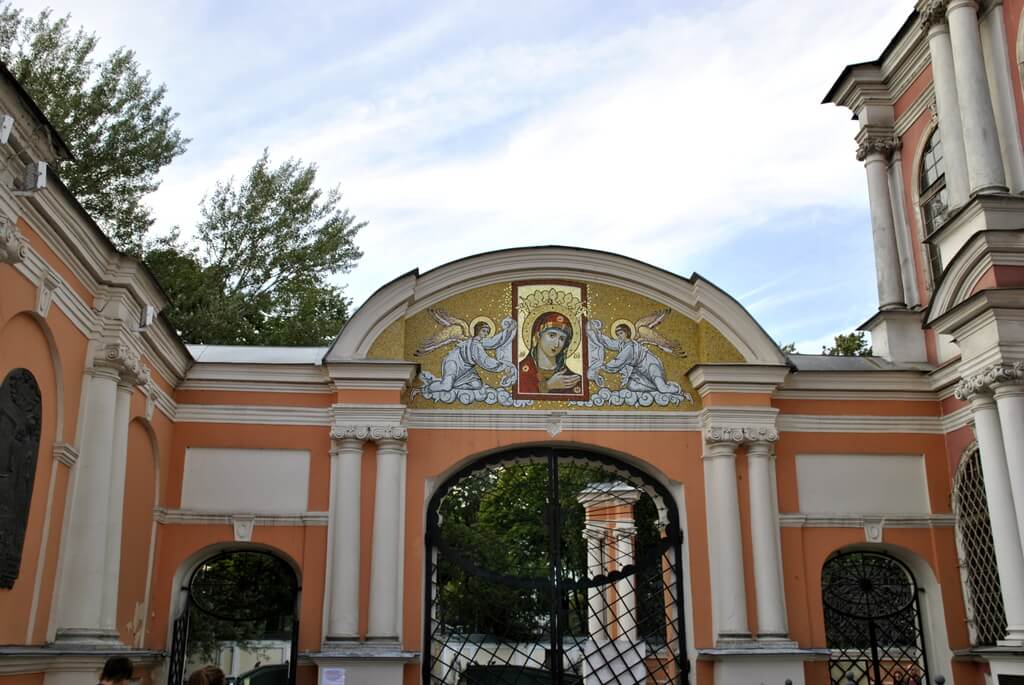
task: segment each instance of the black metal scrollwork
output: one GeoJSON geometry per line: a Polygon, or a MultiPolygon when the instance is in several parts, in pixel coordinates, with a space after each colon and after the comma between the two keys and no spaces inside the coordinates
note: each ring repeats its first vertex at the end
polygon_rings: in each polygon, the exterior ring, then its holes
{"type": "Polygon", "coordinates": [[[0,588],[11,590],[19,574],[36,468],[41,431],[41,397],[38,385],[32,374],[27,369],[19,368],[9,372],[0,389],[0,588]]]}

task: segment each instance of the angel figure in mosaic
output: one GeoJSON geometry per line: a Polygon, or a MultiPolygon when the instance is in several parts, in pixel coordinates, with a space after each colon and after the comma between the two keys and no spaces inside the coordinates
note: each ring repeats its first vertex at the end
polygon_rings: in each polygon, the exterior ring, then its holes
{"type": "Polygon", "coordinates": [[[441,309],[429,309],[429,313],[442,328],[421,342],[414,356],[424,356],[436,350],[453,346],[442,360],[440,377],[425,371],[420,373],[422,386],[418,391],[425,397],[445,402],[455,401],[458,391],[476,392],[487,388],[476,369],[504,374],[499,384],[506,389],[516,381],[516,367],[512,360],[512,340],[515,334],[516,324],[510,317],[501,321],[501,330],[492,336],[494,325],[491,319],[482,315],[468,322],[441,309]],[[487,354],[493,350],[496,355],[487,354]]]}
{"type": "Polygon", "coordinates": [[[690,399],[677,382],[667,381],[663,362],[653,349],[678,357],[686,357],[680,342],[663,337],[656,329],[670,313],[669,308],[656,311],[633,322],[622,318],[612,324],[612,338],[602,332],[602,321],[590,320],[587,331],[589,363],[587,377],[601,387],[605,386],[605,380],[601,374],[618,374],[620,378],[620,389],[637,393],[650,393],[674,401],[690,399]],[[607,351],[615,352],[615,356],[610,361],[605,361],[607,351]]]}

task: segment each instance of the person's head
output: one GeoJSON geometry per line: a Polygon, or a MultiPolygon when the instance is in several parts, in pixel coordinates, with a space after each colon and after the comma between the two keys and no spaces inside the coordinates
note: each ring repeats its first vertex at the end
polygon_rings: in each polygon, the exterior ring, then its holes
{"type": "Polygon", "coordinates": [[[133,664],[127,657],[119,656],[109,657],[105,663],[100,678],[101,682],[105,685],[120,685],[127,682],[131,679],[133,672],[133,664]]]}
{"type": "Polygon", "coordinates": [[[532,327],[531,352],[535,358],[539,355],[555,360],[557,366],[561,367],[564,363],[565,352],[571,343],[573,335],[572,325],[563,314],[556,312],[547,312],[538,316],[532,327]]]}
{"type": "Polygon", "coordinates": [[[480,321],[475,324],[473,331],[473,337],[488,337],[491,332],[491,328],[490,324],[486,321],[480,321]]]}
{"type": "Polygon", "coordinates": [[[187,682],[187,685],[225,685],[225,673],[219,668],[212,665],[206,665],[192,672],[187,682]]]}
{"type": "Polygon", "coordinates": [[[624,324],[620,324],[615,328],[614,333],[617,339],[621,340],[626,339],[631,339],[632,335],[631,329],[628,325],[624,324]]]}

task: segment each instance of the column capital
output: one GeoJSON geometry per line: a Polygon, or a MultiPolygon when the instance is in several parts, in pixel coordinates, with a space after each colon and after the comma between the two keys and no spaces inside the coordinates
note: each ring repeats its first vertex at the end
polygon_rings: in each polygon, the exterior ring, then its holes
{"type": "Polygon", "coordinates": [[[763,425],[712,425],[705,428],[704,435],[705,443],[709,446],[719,443],[732,443],[734,447],[743,444],[763,443],[767,444],[777,441],[779,436],[777,429],[773,426],[763,425]]]}
{"type": "Polygon", "coordinates": [[[971,8],[976,14],[979,9],[979,3],[975,0],[949,0],[945,3],[947,7],[947,14],[955,10],[963,8],[971,8]]]}
{"type": "Polygon", "coordinates": [[[747,450],[748,457],[761,458],[771,458],[774,456],[773,449],[773,442],[765,440],[758,440],[750,443],[747,450]]]}
{"type": "Polygon", "coordinates": [[[934,27],[943,27],[948,30],[946,18],[948,0],[928,0],[918,11],[921,27],[926,33],[934,27]]]}
{"type": "Polygon", "coordinates": [[[28,243],[10,219],[4,215],[0,215],[0,263],[16,264],[25,260],[27,256],[28,243]]]}
{"type": "Polygon", "coordinates": [[[332,430],[330,436],[332,440],[340,440],[351,439],[378,442],[385,440],[405,441],[407,437],[407,429],[403,426],[348,425],[350,426],[335,426],[332,430]]]}
{"type": "Polygon", "coordinates": [[[980,372],[961,379],[954,391],[955,397],[963,401],[974,400],[977,395],[985,395],[993,393],[996,389],[1002,386],[1020,384],[1024,381],[1024,360],[1012,363],[997,363],[985,368],[980,372]]]}
{"type": "Polygon", "coordinates": [[[124,342],[109,342],[102,345],[101,349],[94,359],[94,366],[117,370],[121,384],[133,387],[146,385],[151,379],[151,370],[141,362],[140,355],[124,342]]]}
{"type": "Polygon", "coordinates": [[[869,134],[860,141],[856,153],[856,157],[858,161],[867,161],[870,156],[879,155],[882,159],[887,161],[893,154],[897,150],[901,147],[901,142],[898,136],[888,133],[880,133],[876,134],[869,134]]]}

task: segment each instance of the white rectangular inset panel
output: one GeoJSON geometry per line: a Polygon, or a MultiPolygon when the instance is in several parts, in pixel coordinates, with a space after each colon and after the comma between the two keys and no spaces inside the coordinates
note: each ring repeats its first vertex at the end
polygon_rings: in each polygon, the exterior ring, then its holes
{"type": "Polygon", "coordinates": [[[796,460],[800,509],[801,513],[816,514],[930,514],[930,509],[923,457],[919,455],[890,455],[828,454],[824,455],[797,455],[796,460]]]}
{"type": "Polygon", "coordinates": [[[290,513],[305,512],[308,506],[309,450],[223,448],[208,448],[194,447],[186,449],[181,507],[190,510],[250,513],[290,513]]]}

